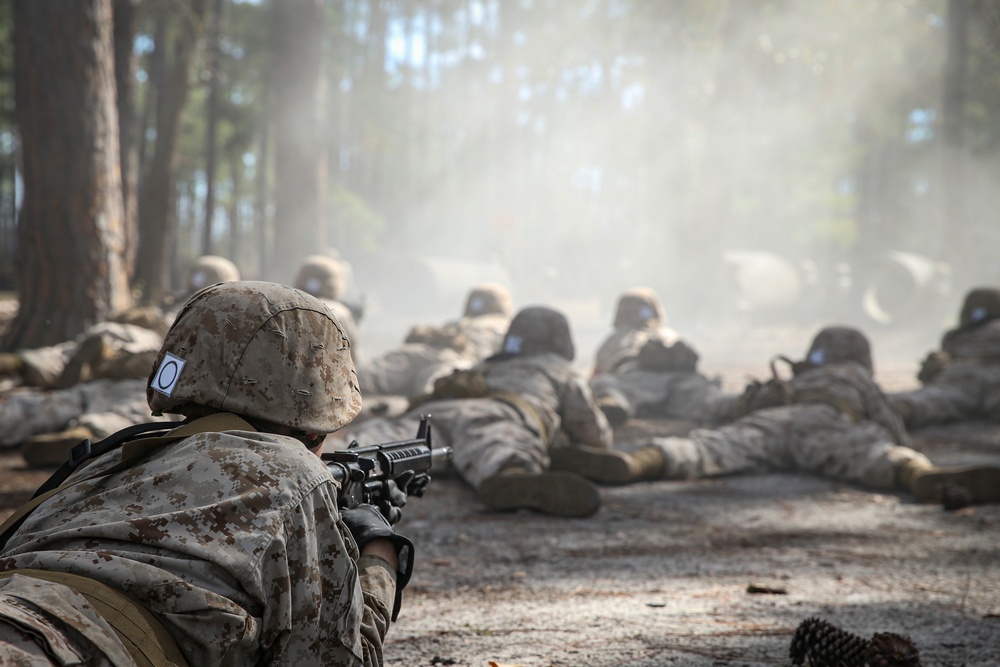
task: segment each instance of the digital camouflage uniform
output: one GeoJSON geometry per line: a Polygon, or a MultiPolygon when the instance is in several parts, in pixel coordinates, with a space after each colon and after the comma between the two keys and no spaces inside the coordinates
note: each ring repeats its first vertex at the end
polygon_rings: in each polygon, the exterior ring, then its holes
{"type": "Polygon", "coordinates": [[[462,318],[440,326],[418,325],[410,330],[402,346],[366,363],[361,363],[357,369],[361,388],[366,396],[391,396],[416,397],[428,394],[433,390],[435,380],[457,370],[466,369],[498,351],[510,322],[511,301],[508,294],[500,285],[482,284],[470,291],[462,318]]]}
{"type": "Polygon", "coordinates": [[[666,319],[663,307],[657,294],[651,288],[638,287],[627,290],[619,297],[613,322],[613,331],[600,345],[595,355],[595,362],[593,372],[594,376],[615,371],[619,365],[636,358],[643,346],[652,339],[660,340],[667,347],[681,340],[678,333],[666,325],[666,319]]]}
{"type": "Polygon", "coordinates": [[[347,269],[345,263],[335,258],[324,255],[311,255],[304,260],[294,281],[294,286],[322,300],[332,311],[340,323],[352,344],[352,354],[356,365],[361,364],[363,360],[359,351],[356,321],[352,312],[342,301],[347,289],[347,269]]]}
{"type": "Polygon", "coordinates": [[[8,576],[0,580],[0,637],[13,637],[0,645],[0,665],[32,652],[17,629],[30,628],[38,639],[69,654],[100,652],[107,660],[84,664],[132,665],[97,610],[66,585],[37,578],[30,570],[80,575],[125,593],[152,614],[173,637],[189,665],[376,665],[382,663],[382,647],[395,599],[395,574],[383,559],[361,555],[337,505],[338,484],[298,434],[327,433],[343,426],[360,410],[360,398],[346,337],[322,302],[294,289],[271,283],[247,282],[219,285],[196,294],[182,310],[153,367],[146,393],[150,410],[190,417],[230,410],[243,416],[245,428],[195,431],[137,455],[115,448],[78,470],[62,488],[31,512],[0,552],[0,567],[8,576]],[[296,437],[254,431],[250,424],[286,428],[296,437]],[[114,468],[127,455],[123,470],[114,468]]]}
{"type": "MultiPolygon", "coordinates": [[[[510,469],[536,474],[548,470],[550,447],[583,445],[604,449],[611,447],[612,431],[604,416],[597,407],[587,384],[571,366],[572,353],[566,354],[524,346],[517,336],[508,333],[505,352],[479,364],[472,369],[441,380],[430,399],[397,418],[374,418],[335,434],[340,448],[355,440],[364,445],[410,438],[417,428],[421,415],[431,414],[434,441],[437,445],[453,447],[451,465],[469,485],[478,490],[487,481],[510,469]]],[[[522,310],[511,324],[511,331],[517,331],[517,324],[541,312],[544,317],[555,313],[541,307],[522,310]]],[[[534,507],[546,512],[553,508],[534,507]]]]}
{"type": "MultiPolygon", "coordinates": [[[[0,398],[0,422],[6,426],[0,437],[0,446],[12,446],[23,443],[22,452],[29,464],[42,466],[55,465],[64,460],[70,448],[85,437],[96,441],[129,425],[153,420],[145,400],[145,380],[177,312],[165,313],[158,307],[143,304],[116,315],[111,321],[95,325],[73,341],[51,347],[18,352],[23,360],[21,373],[27,384],[44,387],[49,391],[17,389],[0,398]]],[[[186,293],[191,294],[208,285],[239,280],[239,271],[230,260],[215,256],[203,256],[196,261],[189,272],[186,293]]]]}
{"type": "Polygon", "coordinates": [[[1000,289],[980,288],[969,293],[963,306],[959,326],[945,334],[939,351],[928,356],[924,363],[920,376],[925,385],[916,390],[892,394],[889,399],[910,428],[964,420],[985,419],[1000,420],[1000,289]]]}
{"type": "Polygon", "coordinates": [[[922,502],[941,501],[952,509],[959,505],[951,500],[962,498],[961,503],[1000,502],[1000,469],[992,467],[947,468],[934,466],[924,455],[910,448],[910,439],[899,417],[873,379],[870,345],[862,332],[848,327],[826,327],[815,336],[804,361],[791,363],[794,377],[787,381],[776,377],[767,383],[751,383],[733,408],[744,415],[724,427],[694,430],[685,437],[653,438],[633,452],[583,449],[562,451],[566,455],[553,458],[553,466],[603,483],[620,484],[656,479],[682,479],[776,471],[802,471],[885,489],[906,489],[922,502]]]}
{"type": "Polygon", "coordinates": [[[596,356],[595,371],[590,383],[599,405],[613,424],[619,424],[632,417],[681,419],[702,423],[716,423],[728,420],[736,397],[722,390],[720,382],[706,377],[697,371],[698,354],[672,330],[664,326],[663,308],[657,295],[649,288],[634,288],[623,293],[618,302],[614,322],[615,330],[601,345],[596,356]]]}
{"type": "Polygon", "coordinates": [[[65,389],[44,391],[18,389],[0,400],[0,447],[13,447],[28,440],[31,436],[57,432],[76,427],[86,427],[90,433],[79,438],[88,437],[100,439],[129,425],[153,420],[145,398],[145,380],[108,380],[104,379],[80,384],[65,389]]]}
{"type": "Polygon", "coordinates": [[[930,464],[925,456],[911,449],[909,437],[899,419],[874,381],[869,370],[859,363],[844,362],[820,366],[805,371],[790,380],[792,404],[756,410],[728,425],[713,429],[697,429],[684,438],[656,438],[649,443],[661,450],[664,461],[662,479],[681,479],[778,471],[802,471],[885,489],[897,488],[901,468],[910,460],[930,464]]]}

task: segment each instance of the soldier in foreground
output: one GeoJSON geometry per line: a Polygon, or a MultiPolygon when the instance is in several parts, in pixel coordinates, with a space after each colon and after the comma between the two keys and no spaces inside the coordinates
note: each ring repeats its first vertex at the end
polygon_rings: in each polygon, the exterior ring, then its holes
{"type": "Polygon", "coordinates": [[[412,548],[370,504],[340,512],[337,483],[319,457],[326,435],[348,423],[360,409],[361,401],[347,339],[333,315],[319,300],[293,288],[265,282],[232,282],[209,287],[191,297],[167,334],[145,391],[151,410],[185,416],[185,425],[157,437],[135,438],[149,427],[136,427],[94,447],[97,455],[17,524],[5,525],[0,560],[0,664],[184,665],[380,665],[384,640],[412,563],[412,548]]]}
{"type": "Polygon", "coordinates": [[[925,359],[918,377],[924,386],[919,389],[890,395],[890,401],[909,428],[967,420],[984,419],[1000,420],[1000,289],[983,287],[971,290],[965,297],[960,313],[958,326],[944,334],[940,349],[929,354],[925,359]]]}
{"type": "Polygon", "coordinates": [[[510,323],[501,352],[467,370],[458,371],[437,381],[429,398],[397,418],[376,418],[336,434],[340,449],[355,439],[362,445],[403,438],[415,430],[422,414],[433,415],[436,442],[453,450],[452,465],[487,507],[498,510],[532,509],[547,514],[579,517],[594,514],[600,507],[599,491],[580,475],[549,471],[549,449],[556,443],[588,446],[597,451],[611,446],[612,432],[608,422],[596,405],[587,383],[573,368],[574,346],[566,317],[547,307],[530,307],[521,310],[510,323]]]}
{"type": "Polygon", "coordinates": [[[908,432],[875,382],[869,342],[860,331],[846,327],[828,327],[817,333],[803,361],[793,364],[794,376],[788,381],[776,379],[762,386],[753,386],[744,404],[750,412],[728,425],[715,429],[696,429],[686,437],[653,438],[632,454],[614,451],[580,450],[558,457],[559,468],[576,472],[599,482],[617,484],[656,479],[686,479],[779,471],[801,471],[881,489],[901,489],[913,493],[920,502],[940,501],[943,487],[959,484],[975,503],[1000,501],[1000,468],[951,469],[935,467],[927,457],[911,448],[908,432]]]}
{"type": "Polygon", "coordinates": [[[595,370],[591,385],[599,405],[614,427],[634,417],[647,418],[681,419],[701,423],[720,423],[729,419],[737,396],[724,391],[718,379],[711,379],[697,371],[698,353],[672,329],[666,326],[663,307],[658,296],[652,289],[641,287],[625,291],[618,299],[614,321],[615,331],[603,341],[596,355],[595,370]]]}

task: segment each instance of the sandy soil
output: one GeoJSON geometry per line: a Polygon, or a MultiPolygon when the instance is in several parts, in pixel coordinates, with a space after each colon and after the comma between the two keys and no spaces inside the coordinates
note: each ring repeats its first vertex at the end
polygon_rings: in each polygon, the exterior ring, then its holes
{"type": "MultiPolygon", "coordinates": [[[[875,632],[895,632],[911,636],[926,666],[981,667],[1000,665],[1000,506],[976,506],[950,513],[937,506],[916,504],[905,494],[875,493],[843,483],[794,474],[679,482],[654,482],[602,489],[603,507],[594,517],[574,521],[524,512],[505,514],[488,512],[459,480],[437,478],[424,498],[411,500],[399,529],[417,544],[417,564],[398,623],[391,628],[384,655],[388,665],[551,666],[726,666],[791,665],[787,650],[799,622],[813,615],[866,638],[875,632]]],[[[916,445],[940,464],[1000,462],[1000,425],[979,423],[917,432],[916,445]]],[[[11,508],[25,500],[47,474],[24,470],[17,453],[0,453],[0,507],[11,508]]],[[[623,437],[667,426],[680,434],[692,425],[638,422],[623,437]]],[[[904,385],[913,374],[909,368],[897,368],[895,377],[904,385]]],[[[727,381],[738,384],[743,368],[729,367],[727,381]]]]}

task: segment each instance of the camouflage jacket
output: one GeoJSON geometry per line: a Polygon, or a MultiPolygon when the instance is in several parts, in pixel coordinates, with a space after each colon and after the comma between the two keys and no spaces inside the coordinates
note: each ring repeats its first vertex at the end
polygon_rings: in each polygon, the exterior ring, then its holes
{"type": "Polygon", "coordinates": [[[668,326],[639,328],[618,328],[603,341],[596,352],[593,373],[598,374],[614,371],[624,361],[635,358],[644,345],[650,340],[656,338],[660,339],[665,345],[670,346],[680,340],[680,335],[668,326]]]}
{"type": "Polygon", "coordinates": [[[985,322],[980,325],[957,329],[946,334],[942,342],[942,348],[949,356],[952,361],[970,361],[980,363],[1000,363],[1000,319],[985,322]]]}
{"type": "Polygon", "coordinates": [[[154,613],[177,640],[191,665],[379,665],[393,601],[394,575],[383,560],[360,556],[354,540],[341,520],[336,502],[337,486],[321,461],[296,440],[271,434],[235,432],[198,434],[165,446],[129,470],[102,474],[121,459],[117,450],[100,457],[69,480],[84,480],[56,494],[33,511],[0,555],[0,569],[33,568],[85,575],[125,592],[154,613]]]}
{"type": "Polygon", "coordinates": [[[820,366],[804,371],[792,378],[790,382],[793,390],[792,399],[793,403],[826,403],[836,407],[856,421],[873,421],[884,427],[891,433],[896,444],[902,446],[909,446],[910,438],[900,418],[866,367],[857,363],[850,362],[820,366]]]}
{"type": "Polygon", "coordinates": [[[549,435],[549,445],[560,435],[567,437],[571,443],[607,448],[612,443],[612,430],[603,413],[597,406],[589,385],[573,368],[566,359],[555,353],[511,357],[495,361],[486,361],[474,367],[484,375],[489,396],[519,396],[513,404],[529,424],[541,419],[541,431],[549,435]]]}

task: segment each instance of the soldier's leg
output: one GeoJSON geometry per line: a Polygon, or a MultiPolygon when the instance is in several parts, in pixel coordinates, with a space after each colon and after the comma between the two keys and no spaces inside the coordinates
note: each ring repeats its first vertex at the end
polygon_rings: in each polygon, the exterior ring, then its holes
{"type": "Polygon", "coordinates": [[[66,428],[70,421],[83,412],[85,405],[84,397],[77,387],[68,389],[46,392],[34,390],[15,391],[0,400],[0,421],[4,426],[0,431],[0,446],[14,446],[24,441],[32,435],[60,431],[66,428]]]}
{"type": "Polygon", "coordinates": [[[516,409],[497,401],[467,401],[472,410],[465,410],[455,422],[452,437],[462,445],[455,448],[453,463],[456,469],[477,492],[479,500],[492,509],[507,511],[519,509],[530,509],[557,516],[582,517],[593,515],[601,505],[598,490],[581,476],[570,473],[548,471],[548,458],[545,444],[538,435],[526,427],[516,409]]]}
{"type": "Polygon", "coordinates": [[[752,474],[791,468],[786,451],[788,446],[779,429],[763,429],[752,425],[742,424],[715,429],[696,429],[686,437],[653,437],[642,447],[631,454],[619,451],[577,447],[568,447],[553,451],[553,468],[577,473],[599,483],[612,484],[623,484],[652,479],[688,479],[736,474],[752,474]]]}

